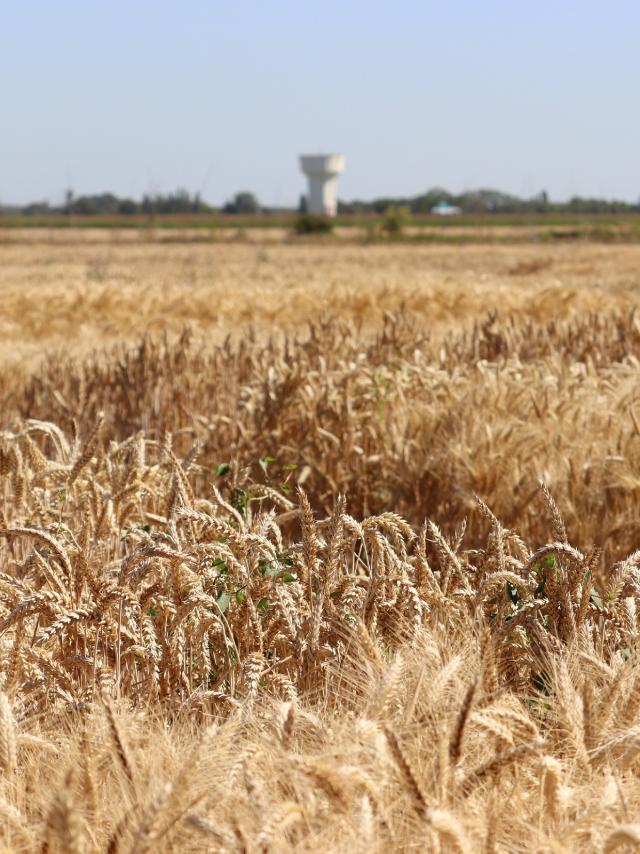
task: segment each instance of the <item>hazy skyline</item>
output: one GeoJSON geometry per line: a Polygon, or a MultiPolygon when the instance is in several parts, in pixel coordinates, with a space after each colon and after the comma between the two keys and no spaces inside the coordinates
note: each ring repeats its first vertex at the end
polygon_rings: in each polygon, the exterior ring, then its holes
{"type": "Polygon", "coordinates": [[[26,0],[21,4],[5,1],[0,7],[0,93],[1,115],[0,202],[21,204],[41,198],[59,204],[68,186],[78,194],[108,191],[134,197],[184,187],[218,206],[239,190],[252,190],[265,205],[295,205],[307,184],[298,167],[298,154],[321,150],[345,153],[348,167],[338,186],[340,199],[417,194],[437,185],[455,191],[486,186],[528,197],[544,189],[556,200],[578,195],[637,200],[640,195],[640,73],[639,68],[640,4],[630,2],[447,2],[333,2],[316,3],[270,2],[95,2],[26,0]]]}

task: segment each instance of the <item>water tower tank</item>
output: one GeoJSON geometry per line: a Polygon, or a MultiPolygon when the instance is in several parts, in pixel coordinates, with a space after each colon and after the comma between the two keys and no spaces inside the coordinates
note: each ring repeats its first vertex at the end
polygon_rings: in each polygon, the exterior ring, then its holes
{"type": "Polygon", "coordinates": [[[304,155],[300,156],[301,169],[308,179],[307,209],[309,213],[335,217],[337,210],[337,178],[345,170],[345,157],[338,154],[320,154],[318,155],[304,155]]]}

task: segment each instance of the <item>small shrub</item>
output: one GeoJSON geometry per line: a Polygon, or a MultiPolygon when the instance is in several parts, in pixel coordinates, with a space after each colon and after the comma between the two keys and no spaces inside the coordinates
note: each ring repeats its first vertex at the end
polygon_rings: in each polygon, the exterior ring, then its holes
{"type": "Polygon", "coordinates": [[[302,213],[297,216],[294,227],[295,233],[299,235],[322,234],[330,234],[333,230],[333,221],[328,217],[324,215],[302,213]]]}
{"type": "Polygon", "coordinates": [[[405,228],[411,220],[411,213],[408,207],[392,205],[386,208],[383,216],[382,229],[390,236],[400,236],[405,228]]]}

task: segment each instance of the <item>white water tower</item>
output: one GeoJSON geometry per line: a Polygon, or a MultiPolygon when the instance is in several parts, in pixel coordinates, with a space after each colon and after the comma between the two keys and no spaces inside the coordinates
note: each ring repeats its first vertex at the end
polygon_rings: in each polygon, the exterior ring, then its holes
{"type": "Polygon", "coordinates": [[[308,179],[307,211],[312,214],[326,215],[332,217],[336,215],[337,209],[337,178],[345,169],[345,160],[344,156],[336,154],[329,155],[300,155],[300,167],[308,179]]]}

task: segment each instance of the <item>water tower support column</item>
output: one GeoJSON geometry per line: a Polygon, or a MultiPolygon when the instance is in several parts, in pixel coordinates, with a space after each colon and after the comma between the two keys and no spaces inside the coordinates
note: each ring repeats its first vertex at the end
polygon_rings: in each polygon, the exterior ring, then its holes
{"type": "Polygon", "coordinates": [[[337,212],[337,178],[344,171],[345,159],[342,155],[304,155],[300,157],[301,168],[308,179],[307,209],[309,213],[334,217],[337,212]]]}

